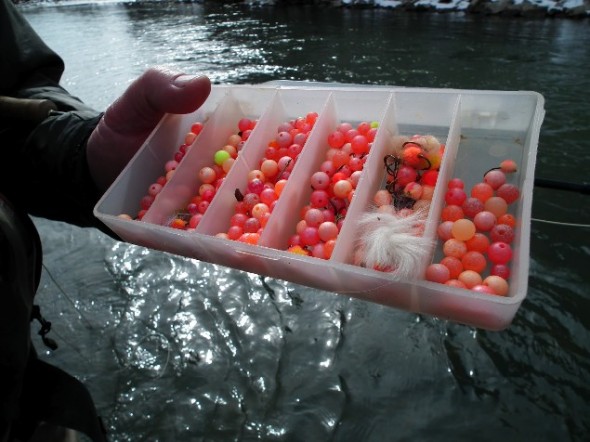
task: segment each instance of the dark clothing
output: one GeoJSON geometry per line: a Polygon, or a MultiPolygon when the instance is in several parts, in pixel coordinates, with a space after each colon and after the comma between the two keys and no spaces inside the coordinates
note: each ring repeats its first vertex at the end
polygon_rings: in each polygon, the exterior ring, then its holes
{"type": "Polygon", "coordinates": [[[58,85],[64,68],[63,59],[49,49],[18,12],[9,0],[0,0],[0,95],[23,98],[49,99],[57,105],[58,111],[41,122],[23,121],[0,114],[0,192],[29,214],[67,222],[82,226],[93,226],[103,228],[93,215],[92,210],[100,195],[91,179],[86,160],[85,142],[102,115],[91,109],[58,85]]]}
{"type": "Polygon", "coordinates": [[[58,110],[37,120],[15,116],[0,105],[0,441],[25,440],[30,437],[38,423],[42,421],[75,429],[86,433],[96,441],[103,440],[91,398],[83,385],[64,372],[38,360],[30,340],[30,322],[34,309],[33,302],[40,278],[42,253],[40,239],[28,214],[80,225],[104,228],[93,216],[92,210],[100,195],[91,178],[86,159],[86,141],[101,117],[100,113],[89,108],[62,88],[59,83],[64,67],[62,59],[47,47],[9,0],[0,0],[0,96],[23,98],[50,99],[58,110]]]}

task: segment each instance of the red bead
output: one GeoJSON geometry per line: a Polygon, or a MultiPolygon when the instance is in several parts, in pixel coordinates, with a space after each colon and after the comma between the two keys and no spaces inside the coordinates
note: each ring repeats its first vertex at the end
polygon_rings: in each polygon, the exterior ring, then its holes
{"type": "Polygon", "coordinates": [[[495,264],[506,264],[512,257],[512,251],[511,247],[507,244],[502,242],[495,242],[489,245],[488,251],[488,255],[491,261],[495,264]]]}
{"type": "Polygon", "coordinates": [[[435,186],[437,182],[439,172],[436,170],[429,170],[425,172],[424,172],[421,177],[421,182],[424,186],[425,185],[435,186]]]}
{"type": "Polygon", "coordinates": [[[506,183],[499,187],[496,192],[497,196],[504,199],[507,204],[511,204],[519,198],[520,194],[518,187],[512,184],[506,183]]]}

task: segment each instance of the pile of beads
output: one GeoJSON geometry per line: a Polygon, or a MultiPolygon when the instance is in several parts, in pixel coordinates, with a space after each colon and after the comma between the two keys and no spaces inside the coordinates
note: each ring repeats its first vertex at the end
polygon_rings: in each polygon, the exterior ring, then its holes
{"type": "MultiPolygon", "coordinates": [[[[181,144],[171,160],[167,161],[164,166],[164,174],[157,178],[157,180],[148,187],[147,192],[141,199],[139,204],[140,208],[135,218],[137,220],[141,220],[154,201],[156,197],[162,189],[166,182],[170,180],[174,172],[197,137],[201,132],[204,126],[203,122],[196,122],[192,124],[189,132],[185,136],[183,145],[181,144]]],[[[129,215],[123,214],[119,216],[128,219],[132,219],[129,215]]]]}
{"type": "Polygon", "coordinates": [[[469,195],[465,192],[463,180],[456,178],[449,181],[440,223],[437,230],[438,236],[444,242],[442,248],[444,257],[440,262],[429,265],[425,276],[427,280],[484,293],[502,296],[506,296],[509,291],[508,279],[510,275],[509,261],[513,258],[511,244],[514,238],[515,217],[508,212],[509,205],[515,202],[520,196],[519,188],[515,185],[507,182],[507,175],[516,171],[516,163],[511,160],[504,160],[500,166],[485,173],[483,180],[472,187],[469,195]]]}
{"type": "Polygon", "coordinates": [[[176,213],[168,223],[168,226],[178,229],[195,230],[199,223],[226,177],[238,156],[240,151],[256,125],[257,120],[247,118],[243,117],[238,122],[238,130],[233,134],[228,137],[225,145],[214,153],[212,165],[201,168],[198,174],[200,183],[201,183],[196,194],[191,199],[184,209],[176,213]]]}
{"type": "Polygon", "coordinates": [[[302,208],[296,230],[289,240],[288,251],[298,254],[307,255],[323,259],[330,259],[349,205],[352,199],[377,131],[377,123],[360,122],[355,129],[350,123],[344,122],[328,135],[327,141],[328,147],[325,158],[319,169],[310,177],[310,183],[313,190],[308,204],[302,208]]]}
{"type": "Polygon", "coordinates": [[[385,156],[384,161],[386,172],[386,184],[373,195],[374,207],[360,219],[360,241],[355,254],[355,264],[375,269],[375,270],[410,274],[415,262],[420,259],[416,250],[426,250],[427,242],[419,239],[423,234],[424,224],[437,181],[445,146],[435,136],[418,134],[411,137],[401,137],[394,139],[393,153],[385,156]]]}
{"type": "Polygon", "coordinates": [[[414,135],[407,141],[392,155],[385,156],[384,162],[387,172],[387,183],[384,189],[378,190],[374,196],[373,201],[381,211],[394,211],[402,214],[428,208],[430,204],[438,178],[439,169],[445,145],[439,142],[437,138],[431,135],[414,135]]]}
{"type": "Polygon", "coordinates": [[[268,143],[263,157],[259,163],[259,168],[249,172],[245,189],[236,189],[235,194],[237,201],[234,208],[234,214],[230,220],[230,226],[227,232],[217,233],[217,237],[253,244],[257,244],[264,229],[274,209],[301,152],[318,117],[318,113],[310,112],[304,117],[300,117],[283,123],[278,126],[276,134],[268,143]]]}

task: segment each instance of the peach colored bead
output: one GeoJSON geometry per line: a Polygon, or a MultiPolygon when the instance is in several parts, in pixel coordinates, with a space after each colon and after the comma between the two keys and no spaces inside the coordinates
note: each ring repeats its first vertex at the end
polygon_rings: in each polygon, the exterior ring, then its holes
{"type": "Polygon", "coordinates": [[[491,275],[483,279],[483,285],[489,286],[493,290],[496,295],[502,296],[506,296],[509,291],[509,286],[507,281],[503,278],[499,276],[491,275]]]}
{"type": "Polygon", "coordinates": [[[197,136],[195,133],[191,132],[190,132],[185,135],[184,144],[189,145],[190,145],[193,143],[197,136]]]}
{"type": "Polygon", "coordinates": [[[457,239],[462,241],[466,241],[472,238],[476,232],[476,228],[474,223],[468,219],[463,218],[458,220],[454,221],[451,229],[452,236],[457,239]]]}
{"type": "Polygon", "coordinates": [[[465,284],[467,288],[471,288],[482,283],[482,278],[480,274],[472,270],[466,270],[461,273],[457,279],[465,284]]]}
{"type": "Polygon", "coordinates": [[[229,135],[227,142],[228,144],[233,146],[237,148],[237,147],[242,140],[242,139],[239,135],[235,134],[234,134],[230,136],[229,135]]]}
{"type": "Polygon", "coordinates": [[[251,170],[248,174],[247,178],[248,182],[249,182],[255,179],[258,179],[265,183],[266,179],[266,178],[264,174],[261,170],[258,170],[254,169],[256,170],[251,170]]]}
{"type": "Polygon", "coordinates": [[[489,198],[484,204],[484,210],[488,211],[494,214],[498,218],[502,216],[507,213],[508,208],[508,204],[506,202],[503,198],[494,196],[489,198]]]}
{"type": "Polygon", "coordinates": [[[234,146],[230,144],[228,144],[223,147],[223,150],[229,153],[231,157],[235,159],[237,157],[238,153],[237,148],[234,146]]]}

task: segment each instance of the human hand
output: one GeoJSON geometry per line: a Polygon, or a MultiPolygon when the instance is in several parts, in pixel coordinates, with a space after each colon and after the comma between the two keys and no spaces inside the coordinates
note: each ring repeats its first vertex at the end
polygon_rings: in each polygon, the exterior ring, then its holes
{"type": "Polygon", "coordinates": [[[150,68],[130,85],[120,98],[108,107],[103,117],[89,138],[87,145],[87,159],[91,175],[99,189],[104,190],[112,183],[158,123],[165,113],[183,114],[192,112],[201,106],[207,98],[211,89],[210,80],[204,76],[189,76],[162,68],[150,68]]]}

